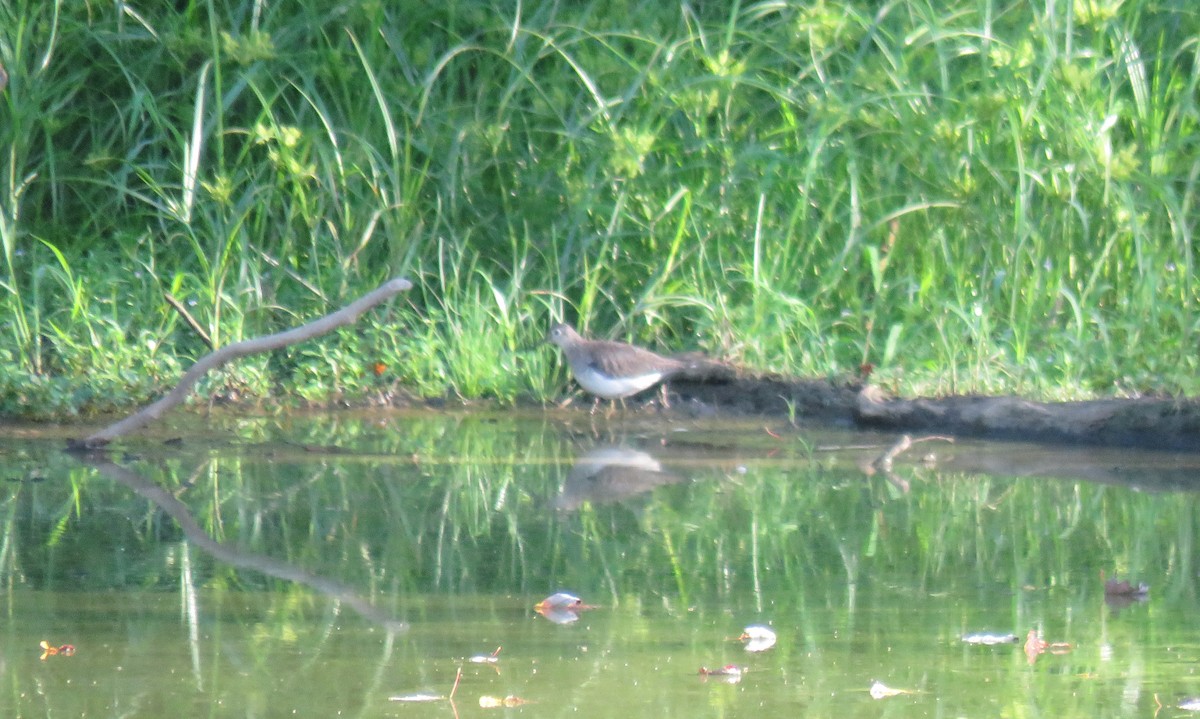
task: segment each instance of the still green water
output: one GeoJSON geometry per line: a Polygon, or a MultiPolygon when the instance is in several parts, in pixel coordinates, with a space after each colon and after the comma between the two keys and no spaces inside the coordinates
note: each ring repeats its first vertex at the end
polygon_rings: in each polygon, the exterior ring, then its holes
{"type": "Polygon", "coordinates": [[[0,554],[5,612],[0,660],[0,716],[176,717],[374,716],[761,716],[1184,716],[1180,703],[1200,695],[1200,629],[1195,562],[1197,457],[928,440],[897,456],[889,473],[869,464],[898,438],[774,426],[622,418],[598,425],[574,415],[343,414],[182,418],[105,456],[81,457],[61,452],[62,438],[85,433],[73,428],[0,428],[4,489],[0,554]],[[595,607],[552,621],[532,610],[539,600],[561,589],[595,607]],[[1102,573],[1150,586],[1146,600],[1123,603],[1105,595],[1102,573]],[[778,640],[766,651],[748,652],[738,637],[748,625],[770,626],[778,640]],[[1022,647],[1030,629],[1070,648],[1028,657],[1022,647]],[[1017,642],[989,646],[965,643],[964,634],[1016,634],[1017,642]],[[741,669],[740,682],[699,674],[728,664],[741,669]],[[41,641],[75,652],[42,657],[41,641]],[[486,708],[510,696],[518,706],[486,708]]]}

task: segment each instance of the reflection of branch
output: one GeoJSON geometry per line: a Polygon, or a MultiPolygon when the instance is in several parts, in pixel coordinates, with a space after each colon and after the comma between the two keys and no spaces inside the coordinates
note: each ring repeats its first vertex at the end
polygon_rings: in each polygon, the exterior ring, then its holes
{"type": "Polygon", "coordinates": [[[324,334],[340,326],[352,323],[365,311],[402,291],[410,290],[413,284],[405,278],[395,278],[343,308],[304,325],[268,336],[253,338],[222,347],[198,360],[168,394],[138,412],[99,431],[75,443],[84,448],[94,448],[103,446],[114,439],[134,431],[159,418],[168,410],[181,403],[199,380],[208,372],[234,359],[283,347],[324,334]]]}
{"type": "Polygon", "coordinates": [[[908,480],[899,477],[892,471],[895,458],[907,451],[916,443],[936,440],[954,443],[954,439],[950,437],[933,435],[914,439],[907,434],[902,436],[883,453],[868,463],[860,463],[859,467],[868,478],[879,472],[894,486],[903,493],[907,494],[911,488],[908,480]]]}
{"type": "Polygon", "coordinates": [[[885,472],[891,472],[893,465],[893,460],[898,456],[909,449],[915,443],[938,440],[954,443],[954,438],[943,436],[927,436],[915,439],[903,434],[900,439],[885,452],[872,462],[872,468],[885,472]]]}
{"type": "Polygon", "coordinates": [[[146,479],[133,470],[115,463],[103,452],[78,452],[75,456],[108,477],[129,488],[149,501],[175,520],[189,541],[218,560],[235,567],[253,570],[268,576],[308,586],[320,593],[350,606],[366,618],[383,626],[391,632],[405,631],[408,624],[390,618],[348,586],[307,572],[293,565],[262,555],[247,552],[214,540],[201,527],[184,504],[164,488],[146,479]]]}

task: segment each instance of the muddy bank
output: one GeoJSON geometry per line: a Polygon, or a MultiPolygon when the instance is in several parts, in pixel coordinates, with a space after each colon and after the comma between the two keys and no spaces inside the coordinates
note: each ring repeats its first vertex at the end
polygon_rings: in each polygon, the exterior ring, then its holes
{"type": "Polygon", "coordinates": [[[1200,402],[1191,399],[1159,398],[1113,399],[1074,402],[1042,403],[1014,397],[965,396],[906,399],[889,397],[877,387],[852,383],[841,384],[820,380],[801,380],[771,375],[763,376],[739,376],[723,382],[674,381],[670,390],[682,399],[682,407],[694,413],[728,413],[795,417],[797,421],[814,421],[849,427],[913,433],[934,433],[965,437],[1193,451],[1200,451],[1200,402]]]}

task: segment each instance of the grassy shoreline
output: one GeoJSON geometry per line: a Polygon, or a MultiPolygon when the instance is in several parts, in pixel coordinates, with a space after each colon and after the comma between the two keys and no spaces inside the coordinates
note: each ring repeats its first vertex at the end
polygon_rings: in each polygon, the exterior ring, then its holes
{"type": "Polygon", "coordinates": [[[903,394],[1018,393],[1045,399],[1197,392],[1196,182],[1200,174],[1198,86],[1200,10],[1143,0],[1032,5],[991,0],[785,3],[654,5],[606,0],[560,6],[470,2],[330,5],[313,0],[279,4],[212,0],[138,9],[17,1],[0,8],[0,61],[10,78],[0,97],[0,305],[0,416],[57,417],[121,410],[158,393],[208,347],[163,297],[177,298],[216,345],[292,326],[341,305],[393,275],[409,275],[418,288],[347,331],[229,368],[201,393],[321,401],[333,396],[363,397],[385,380],[423,397],[486,398],[504,404],[555,397],[566,380],[554,354],[535,346],[552,319],[670,350],[698,349],[749,367],[803,376],[844,376],[873,363],[875,380],[903,394]]]}

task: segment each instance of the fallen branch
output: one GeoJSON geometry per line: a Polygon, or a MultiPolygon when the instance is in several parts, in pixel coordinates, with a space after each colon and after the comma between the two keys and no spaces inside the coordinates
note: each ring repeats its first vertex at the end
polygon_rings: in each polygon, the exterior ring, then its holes
{"type": "Polygon", "coordinates": [[[244,340],[221,348],[204,356],[193,365],[174,388],[168,394],[134,414],[102,429],[81,440],[69,442],[75,448],[96,448],[101,447],[158,419],[170,409],[183,402],[191,390],[204,375],[234,359],[280,348],[319,336],[339,327],[355,322],[361,314],[398,293],[412,288],[412,282],[403,278],[395,278],[339,310],[299,327],[271,335],[244,340]]]}
{"type": "Polygon", "coordinates": [[[201,339],[210,350],[215,349],[213,342],[200,324],[190,313],[182,303],[169,292],[163,292],[164,300],[183,318],[185,322],[201,339]]]}

